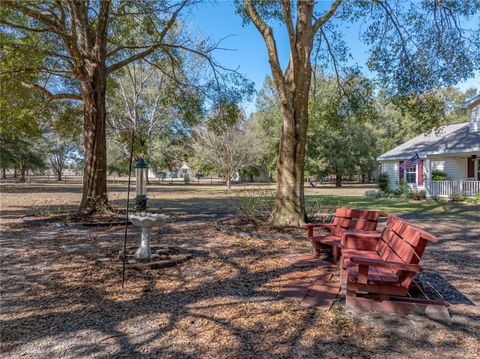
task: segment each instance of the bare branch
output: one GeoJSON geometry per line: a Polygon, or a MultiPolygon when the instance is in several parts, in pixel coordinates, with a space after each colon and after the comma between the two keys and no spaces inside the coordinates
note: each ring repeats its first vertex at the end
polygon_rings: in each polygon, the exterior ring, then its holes
{"type": "Polygon", "coordinates": [[[320,27],[324,25],[335,13],[337,9],[342,2],[342,0],[335,0],[335,1],[331,6],[329,9],[321,18],[317,19],[313,25],[313,32],[316,33],[320,27]]]}
{"type": "Polygon", "coordinates": [[[289,36],[291,51],[294,47],[295,41],[295,32],[292,18],[291,9],[291,5],[290,0],[282,0],[282,4],[284,12],[284,20],[286,24],[289,36]]]}
{"type": "Polygon", "coordinates": [[[263,21],[255,8],[252,0],[244,0],[244,4],[248,14],[250,18],[258,30],[262,35],[264,39],[268,51],[270,67],[271,67],[273,77],[279,91],[280,98],[283,104],[287,104],[286,93],[283,77],[283,74],[281,69],[275,40],[273,34],[273,29],[263,21]]]}

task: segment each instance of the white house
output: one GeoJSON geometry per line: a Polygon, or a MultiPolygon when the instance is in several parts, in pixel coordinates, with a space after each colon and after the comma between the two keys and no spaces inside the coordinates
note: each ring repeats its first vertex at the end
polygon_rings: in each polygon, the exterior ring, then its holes
{"type": "Polygon", "coordinates": [[[468,112],[469,122],[444,126],[418,136],[381,155],[377,160],[381,162],[381,172],[389,174],[389,184],[391,189],[397,189],[400,179],[405,179],[410,186],[420,189],[425,189],[428,197],[447,197],[451,194],[460,192],[465,193],[469,196],[480,192],[480,94],[465,102],[464,106],[468,112]],[[412,158],[416,153],[421,159],[415,167],[403,170],[400,166],[404,161],[412,158]],[[432,181],[431,176],[434,170],[446,173],[447,181],[432,181]]]}

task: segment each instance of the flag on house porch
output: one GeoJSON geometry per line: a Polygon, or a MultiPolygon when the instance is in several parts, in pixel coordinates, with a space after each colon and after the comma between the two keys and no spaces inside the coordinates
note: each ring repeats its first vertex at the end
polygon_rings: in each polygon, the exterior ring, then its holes
{"type": "Polygon", "coordinates": [[[413,157],[407,160],[400,164],[400,168],[404,169],[411,168],[415,167],[420,160],[420,159],[417,152],[413,157]]]}

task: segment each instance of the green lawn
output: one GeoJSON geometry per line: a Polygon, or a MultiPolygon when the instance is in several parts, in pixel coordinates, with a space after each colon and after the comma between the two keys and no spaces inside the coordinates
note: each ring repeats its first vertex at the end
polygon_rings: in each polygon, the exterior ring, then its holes
{"type": "Polygon", "coordinates": [[[317,201],[324,202],[334,202],[340,205],[352,208],[378,210],[389,214],[402,215],[408,214],[410,216],[419,215],[423,216],[427,215],[444,216],[464,215],[480,221],[480,206],[461,203],[440,203],[432,200],[420,201],[393,199],[376,199],[354,196],[307,196],[306,199],[307,204],[317,201]]]}

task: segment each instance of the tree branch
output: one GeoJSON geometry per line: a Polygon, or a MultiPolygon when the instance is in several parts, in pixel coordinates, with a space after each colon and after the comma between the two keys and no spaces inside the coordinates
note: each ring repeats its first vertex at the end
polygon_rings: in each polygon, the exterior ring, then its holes
{"type": "Polygon", "coordinates": [[[335,13],[337,9],[342,2],[342,0],[335,0],[335,1],[331,6],[329,9],[321,18],[317,19],[313,25],[313,32],[316,33],[320,27],[324,25],[335,13]]]}
{"type": "Polygon", "coordinates": [[[279,91],[280,99],[285,106],[287,103],[286,93],[282,70],[281,69],[279,60],[278,53],[275,41],[272,28],[263,21],[260,16],[256,10],[252,0],[244,0],[244,4],[248,14],[253,23],[262,35],[264,39],[268,51],[270,67],[271,67],[273,77],[279,91]]]}
{"type": "Polygon", "coordinates": [[[64,99],[81,100],[83,99],[81,95],[77,94],[66,93],[62,93],[54,94],[45,88],[39,85],[35,84],[29,84],[22,81],[21,84],[25,87],[36,91],[48,97],[50,101],[53,100],[60,99],[64,99]]]}
{"type": "Polygon", "coordinates": [[[291,5],[290,0],[282,0],[282,4],[284,12],[284,20],[288,31],[290,43],[290,48],[293,49],[295,45],[295,32],[292,18],[291,9],[291,5]]]}
{"type": "Polygon", "coordinates": [[[164,39],[166,35],[175,22],[180,12],[186,4],[187,4],[188,0],[184,0],[178,8],[172,15],[168,22],[160,34],[158,40],[158,42],[146,50],[131,56],[117,63],[110,66],[107,70],[107,74],[111,73],[115,71],[132,62],[145,57],[151,54],[156,50],[161,47],[164,39]]]}

